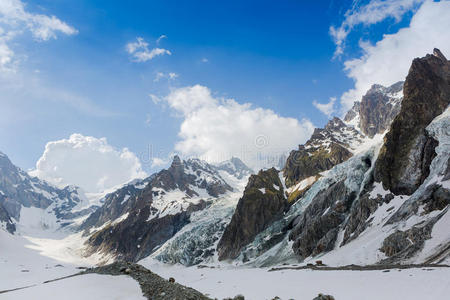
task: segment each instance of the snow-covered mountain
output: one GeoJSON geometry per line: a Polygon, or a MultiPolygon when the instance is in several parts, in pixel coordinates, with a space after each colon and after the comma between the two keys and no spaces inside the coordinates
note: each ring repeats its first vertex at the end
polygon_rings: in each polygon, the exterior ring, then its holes
{"type": "Polygon", "coordinates": [[[75,219],[91,213],[93,210],[83,193],[78,187],[70,186],[60,189],[46,182],[35,177],[32,177],[22,170],[14,165],[5,154],[0,153],[0,220],[3,224],[2,226],[12,233],[18,230],[21,232],[26,232],[30,230],[38,232],[44,230],[55,230],[73,223],[75,219]]]}
{"type": "MultiPolygon", "coordinates": [[[[398,89],[401,83],[389,88],[374,86],[356,107],[360,113],[350,113],[349,121],[361,120],[353,123],[355,129],[360,128],[366,139],[352,153],[350,143],[342,145],[348,156],[336,156],[334,162],[329,158],[334,152],[330,149],[321,153],[321,147],[339,143],[320,135],[313,144],[320,145],[308,154],[308,147],[302,146],[291,154],[280,178],[284,179],[288,187],[285,203],[290,205],[288,211],[270,224],[262,227],[249,243],[246,236],[223,236],[217,252],[228,254],[219,257],[223,259],[234,259],[260,266],[288,262],[308,261],[319,257],[327,263],[335,265],[352,264],[443,262],[449,260],[450,252],[450,215],[449,211],[450,197],[450,112],[448,106],[450,102],[450,62],[436,49],[433,55],[414,60],[405,82],[402,97],[398,89]],[[388,131],[383,140],[369,138],[387,127],[388,131]],[[378,109],[365,110],[367,100],[372,103],[367,105],[378,109]],[[237,253],[226,250],[239,245],[237,253]],[[389,97],[379,96],[386,92],[389,97]],[[380,102],[374,105],[374,99],[380,102]],[[382,113],[382,117],[373,118],[382,113]],[[375,116],[366,116],[367,112],[375,116]],[[387,117],[396,114],[395,118],[387,117]]],[[[253,201],[277,211],[279,197],[252,197],[244,194],[237,204],[253,201]]],[[[252,214],[259,205],[255,204],[247,212],[235,211],[238,217],[246,216],[244,224],[252,224],[258,221],[260,215],[252,214]]],[[[237,226],[241,222],[231,222],[226,229],[237,226]]],[[[279,180],[277,176],[272,176],[275,186],[279,180]]],[[[267,176],[260,172],[261,179],[267,176]]]]}
{"type": "Polygon", "coordinates": [[[254,173],[254,171],[244,164],[240,159],[236,157],[232,157],[231,159],[220,163],[216,165],[215,164],[216,169],[220,171],[224,171],[238,179],[243,179],[241,178],[247,177],[253,173],[254,173]]]}
{"type": "Polygon", "coordinates": [[[436,49],[434,54],[414,60],[406,80],[387,87],[375,85],[356,103],[343,120],[332,118],[324,128],[317,128],[307,142],[291,152],[281,170],[270,168],[255,173],[237,158],[215,165],[196,159],[182,160],[176,155],[170,167],[142,180],[136,180],[106,195],[95,211],[83,210],[87,203],[80,190],[73,187],[58,189],[39,179],[33,178],[13,165],[5,155],[0,155],[0,222],[3,228],[11,232],[25,228],[39,230],[50,227],[57,229],[74,222],[76,218],[89,213],[78,228],[81,253],[110,260],[137,261],[147,257],[166,263],[179,263],[184,265],[215,264],[221,261],[257,266],[269,266],[284,263],[306,263],[319,258],[330,265],[450,262],[450,212],[450,109],[450,63],[436,49]]]}
{"type": "Polygon", "coordinates": [[[198,159],[191,159],[183,161],[176,155],[170,167],[155,174],[146,179],[126,186],[106,196],[103,206],[88,217],[81,227],[85,235],[90,237],[87,241],[90,254],[100,252],[106,255],[112,255],[118,259],[137,260],[148,256],[170,239],[185,226],[191,222],[191,217],[196,212],[208,209],[216,204],[220,199],[227,198],[233,193],[237,182],[242,181],[250,170],[239,159],[235,158],[216,167],[198,159]]]}

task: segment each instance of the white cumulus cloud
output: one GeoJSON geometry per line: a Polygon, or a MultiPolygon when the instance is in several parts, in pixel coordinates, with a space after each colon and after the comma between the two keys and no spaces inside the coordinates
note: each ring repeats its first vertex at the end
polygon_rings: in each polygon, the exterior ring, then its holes
{"type": "Polygon", "coordinates": [[[251,167],[255,169],[277,165],[280,156],[296,148],[298,144],[305,142],[310,136],[314,128],[313,124],[307,120],[300,121],[293,118],[281,117],[271,110],[255,107],[248,103],[241,104],[232,99],[215,98],[208,88],[200,85],[175,89],[167,96],[163,98],[171,108],[180,114],[183,119],[179,133],[180,141],[175,145],[175,150],[184,156],[195,156],[211,162],[219,162],[235,156],[240,158],[251,167]]]}
{"type": "Polygon", "coordinates": [[[157,56],[166,55],[171,55],[170,51],[166,49],[156,47],[156,48],[149,49],[149,44],[141,37],[137,37],[137,42],[131,42],[126,45],[126,50],[132,57],[134,62],[145,62],[154,58],[157,56]]]}
{"type": "Polygon", "coordinates": [[[126,148],[119,150],[108,144],[106,138],[98,138],[76,134],[72,134],[69,139],[65,139],[54,141],[47,143],[43,154],[36,164],[36,169],[30,172],[31,176],[36,176],[60,187],[63,187],[70,184],[79,186],[87,192],[101,192],[130,181],[136,178],[142,178],[146,176],[146,172],[142,171],[141,164],[137,156],[126,148]]]}
{"type": "Polygon", "coordinates": [[[332,115],[335,111],[335,107],[336,97],[331,97],[329,102],[324,104],[320,103],[315,100],[313,101],[313,105],[321,112],[329,117],[333,116],[332,115]]]}
{"type": "Polygon", "coordinates": [[[344,111],[350,108],[355,100],[359,100],[371,86],[373,84],[390,85],[400,80],[404,80],[407,74],[412,61],[415,57],[421,57],[428,53],[432,53],[434,47],[439,48],[447,57],[450,56],[450,34],[448,34],[448,28],[450,28],[450,1],[435,2],[431,1],[426,1],[417,11],[412,18],[408,27],[400,29],[397,33],[384,35],[382,39],[375,44],[365,43],[360,44],[364,54],[358,58],[349,60],[345,62],[345,70],[350,78],[356,82],[354,88],[344,93],[341,98],[342,107],[344,111]]]}
{"type": "Polygon", "coordinates": [[[14,66],[14,52],[11,48],[11,40],[15,37],[26,31],[30,32],[37,41],[45,41],[57,38],[57,33],[72,35],[78,33],[76,29],[58,18],[56,16],[33,13],[28,12],[24,3],[20,0],[0,0],[0,68],[4,70],[11,70],[14,66]]]}

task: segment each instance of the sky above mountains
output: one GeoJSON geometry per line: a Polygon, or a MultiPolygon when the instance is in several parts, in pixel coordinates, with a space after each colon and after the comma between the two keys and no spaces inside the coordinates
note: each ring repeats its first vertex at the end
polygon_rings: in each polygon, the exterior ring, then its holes
{"type": "Polygon", "coordinates": [[[320,1],[134,1],[130,4],[118,1],[59,0],[55,1],[0,0],[0,149],[23,169],[34,169],[33,174],[57,184],[79,184],[91,191],[98,191],[133,178],[144,176],[166,165],[174,152],[217,162],[237,155],[255,169],[277,163],[277,158],[308,139],[314,127],[321,127],[333,115],[341,116],[374,83],[388,85],[404,79],[413,58],[430,53],[434,47],[440,48],[445,55],[450,56],[450,2],[413,0],[320,1]]]}

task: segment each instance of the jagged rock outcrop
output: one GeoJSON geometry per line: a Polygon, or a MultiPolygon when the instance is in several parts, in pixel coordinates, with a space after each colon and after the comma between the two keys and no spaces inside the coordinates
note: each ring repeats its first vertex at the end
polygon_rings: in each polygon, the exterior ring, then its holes
{"type": "Polygon", "coordinates": [[[272,168],[267,170],[262,170],[256,175],[251,176],[243,194],[238,203],[232,218],[218,244],[217,248],[219,260],[230,259],[236,258],[239,254],[242,248],[253,240],[255,236],[276,220],[282,217],[289,206],[289,204],[286,198],[284,189],[276,169],[272,168]]]}
{"type": "Polygon", "coordinates": [[[348,126],[341,120],[335,117],[322,129],[316,128],[312,136],[304,145],[300,145],[298,150],[291,151],[283,170],[286,181],[286,186],[290,187],[300,181],[309,177],[314,176],[322,172],[330,169],[334,166],[345,161],[352,156],[351,150],[359,144],[363,138],[359,132],[352,127],[348,126]]]}
{"type": "Polygon", "coordinates": [[[401,105],[400,104],[403,97],[402,91],[403,87],[403,82],[401,81],[387,87],[375,84],[371,88],[362,98],[359,111],[360,119],[360,127],[362,132],[366,135],[372,138],[375,134],[383,132],[388,129],[391,123],[400,110],[401,105]]]}
{"type": "Polygon", "coordinates": [[[344,122],[348,123],[353,121],[354,120],[358,126],[359,128],[359,117],[361,102],[359,101],[355,101],[351,109],[348,111],[347,112],[344,117],[344,122]]]}
{"type": "Polygon", "coordinates": [[[362,134],[371,138],[376,134],[384,133],[389,127],[391,123],[400,110],[401,102],[403,98],[403,80],[387,87],[377,84],[372,85],[372,86],[362,98],[361,101],[356,101],[351,109],[345,114],[344,121],[347,125],[352,126],[361,131],[362,134]]]}
{"type": "Polygon", "coordinates": [[[436,48],[433,55],[428,55],[422,58],[414,59],[404,85],[404,96],[400,112],[393,121],[377,160],[375,168],[375,181],[383,183],[384,188],[390,190],[396,194],[412,194],[429,174],[429,166],[435,155],[434,149],[437,145],[436,141],[426,133],[425,127],[437,116],[443,113],[450,102],[450,64],[436,48]]]}
{"type": "Polygon", "coordinates": [[[171,238],[182,228],[190,222],[190,215],[194,212],[203,209],[219,196],[233,189],[226,183],[215,168],[205,162],[195,159],[183,161],[176,155],[171,165],[167,170],[163,170],[142,181],[138,181],[133,184],[125,186],[113,193],[106,196],[104,204],[85,221],[81,227],[86,235],[90,235],[87,241],[88,247],[88,254],[98,252],[109,254],[120,260],[136,261],[149,255],[165,242],[171,238]]]}
{"type": "Polygon", "coordinates": [[[333,250],[339,229],[339,225],[345,220],[352,204],[356,197],[356,193],[349,190],[342,180],[332,185],[328,188],[322,191],[316,196],[314,200],[298,218],[294,223],[295,225],[290,234],[289,239],[294,241],[293,248],[294,252],[304,259],[311,255],[316,255],[325,251],[333,250]]]}
{"type": "Polygon", "coordinates": [[[385,204],[389,204],[394,197],[394,195],[389,193],[389,194],[383,196],[377,195],[374,197],[371,196],[371,192],[373,188],[372,181],[370,181],[367,188],[362,191],[359,198],[353,207],[351,208],[348,219],[346,223],[343,239],[343,244],[349,243],[370,226],[372,220],[368,218],[382,205],[385,204]]]}

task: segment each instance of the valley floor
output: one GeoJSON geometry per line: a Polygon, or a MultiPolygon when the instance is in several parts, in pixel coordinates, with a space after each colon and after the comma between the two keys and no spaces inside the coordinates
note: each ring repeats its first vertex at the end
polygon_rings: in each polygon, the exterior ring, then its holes
{"type": "MultiPolygon", "coordinates": [[[[241,294],[247,299],[254,300],[271,299],[277,296],[283,299],[312,300],[318,293],[331,294],[338,300],[367,299],[406,299],[410,300],[445,299],[450,295],[450,268],[422,268],[382,271],[326,271],[304,270],[285,270],[268,272],[269,269],[234,268],[230,265],[223,264],[212,268],[185,267],[177,265],[169,266],[150,259],[144,259],[141,264],[164,278],[174,277],[176,282],[191,287],[212,297],[220,299],[241,294]]],[[[89,267],[93,262],[76,256],[78,252],[70,247],[76,236],[64,239],[29,240],[23,237],[10,235],[0,230],[0,299],[143,299],[139,284],[130,277],[91,274],[73,277],[44,284],[44,281],[51,280],[80,272],[79,266],[89,267]],[[23,287],[29,287],[13,291],[7,291],[23,287]]]]}
{"type": "Polygon", "coordinates": [[[338,300],[357,300],[361,299],[370,300],[406,299],[410,300],[445,299],[450,295],[450,268],[420,268],[399,270],[395,269],[387,271],[329,271],[307,270],[287,270],[270,272],[266,269],[221,267],[217,268],[206,268],[174,266],[169,266],[153,261],[143,260],[143,265],[165,278],[175,277],[178,282],[198,290],[212,297],[222,298],[242,294],[247,299],[253,300],[272,299],[277,296],[283,299],[311,300],[320,293],[333,295],[338,300]]]}

